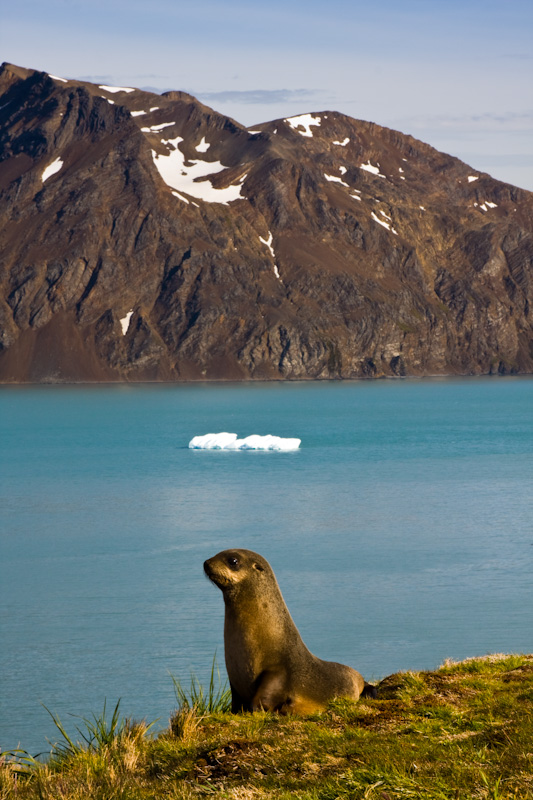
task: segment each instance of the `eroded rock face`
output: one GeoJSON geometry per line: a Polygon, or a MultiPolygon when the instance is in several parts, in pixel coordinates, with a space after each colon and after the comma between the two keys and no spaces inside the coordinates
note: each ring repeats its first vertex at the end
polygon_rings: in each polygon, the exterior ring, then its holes
{"type": "Polygon", "coordinates": [[[330,111],[270,122],[249,130],[178,91],[162,95],[57,79],[43,73],[4,64],[0,71],[0,381],[46,381],[351,378],[396,375],[516,373],[533,371],[533,194],[492,179],[406,135],[330,111]]]}

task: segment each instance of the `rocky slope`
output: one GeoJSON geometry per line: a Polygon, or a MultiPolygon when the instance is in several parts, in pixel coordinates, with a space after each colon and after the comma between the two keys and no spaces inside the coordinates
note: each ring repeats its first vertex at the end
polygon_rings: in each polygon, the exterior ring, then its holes
{"type": "Polygon", "coordinates": [[[533,194],[498,181],[406,135],[330,111],[270,122],[248,129],[179,91],[157,95],[130,88],[98,86],[4,64],[0,69],[0,381],[59,381],[352,378],[363,376],[533,372],[533,194]]]}

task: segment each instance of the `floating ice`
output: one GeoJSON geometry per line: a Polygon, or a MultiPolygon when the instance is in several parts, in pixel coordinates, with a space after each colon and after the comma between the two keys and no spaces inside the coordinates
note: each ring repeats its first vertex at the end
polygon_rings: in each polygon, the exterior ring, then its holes
{"type": "Polygon", "coordinates": [[[311,138],[313,134],[309,127],[314,126],[320,126],[321,122],[321,117],[313,117],[310,113],[298,116],[287,118],[284,121],[286,122],[294,129],[303,136],[311,138]],[[304,127],[306,131],[296,130],[300,127],[304,127]]]}
{"type": "Polygon", "coordinates": [[[45,169],[42,174],[42,180],[43,184],[48,178],[57,173],[62,167],[64,163],[61,158],[58,158],[47,167],[45,169]]]}
{"type": "Polygon", "coordinates": [[[302,439],[294,438],[284,438],[272,435],[251,435],[242,439],[238,438],[237,434],[231,433],[223,432],[218,434],[212,433],[193,437],[189,443],[189,449],[226,450],[254,450],[287,451],[298,449],[302,439]]]}
{"type": "Polygon", "coordinates": [[[129,328],[130,322],[133,312],[133,310],[132,310],[128,312],[124,318],[120,319],[120,323],[122,328],[122,332],[123,336],[125,336],[129,328]]]}
{"type": "Polygon", "coordinates": [[[185,164],[186,158],[177,145],[184,140],[179,136],[174,139],[162,140],[163,144],[174,148],[166,155],[158,154],[152,149],[152,156],[156,167],[165,183],[173,189],[186,193],[207,202],[218,202],[226,204],[241,197],[241,187],[246,177],[246,173],[239,179],[239,183],[230,185],[229,187],[218,189],[211,184],[210,180],[199,181],[195,179],[207,177],[228,168],[219,162],[191,161],[185,164]]]}
{"type": "Polygon", "coordinates": [[[106,91],[111,93],[124,92],[129,93],[135,91],[134,88],[120,87],[103,85],[99,85],[98,89],[99,88],[106,91]]]}

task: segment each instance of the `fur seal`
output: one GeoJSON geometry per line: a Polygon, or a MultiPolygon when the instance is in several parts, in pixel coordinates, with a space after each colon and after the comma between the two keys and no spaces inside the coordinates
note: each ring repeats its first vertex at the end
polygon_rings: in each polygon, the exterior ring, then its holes
{"type": "MultiPolygon", "coordinates": [[[[232,694],[232,712],[265,710],[286,714],[307,714],[323,710],[334,696],[357,700],[367,686],[361,674],[349,667],[335,662],[324,661],[313,655],[306,647],[284,601],[272,568],[262,556],[248,549],[224,550],[204,562],[204,570],[209,579],[222,590],[225,605],[224,641],[226,666],[232,694]]],[[[368,686],[367,694],[372,694],[373,687],[368,686]]]]}

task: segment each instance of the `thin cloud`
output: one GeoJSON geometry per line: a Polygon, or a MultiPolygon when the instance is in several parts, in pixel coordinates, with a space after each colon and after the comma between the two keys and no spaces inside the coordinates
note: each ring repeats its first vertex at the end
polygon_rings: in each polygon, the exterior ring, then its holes
{"type": "Polygon", "coordinates": [[[466,129],[520,131],[530,130],[533,125],[533,110],[521,112],[488,112],[477,114],[453,115],[420,115],[403,118],[402,123],[408,123],[411,128],[433,128],[442,129],[453,128],[457,130],[466,129]]]}
{"type": "Polygon", "coordinates": [[[253,104],[262,105],[292,103],[296,101],[312,98],[320,94],[318,90],[301,89],[293,90],[284,89],[272,90],[259,90],[237,91],[209,92],[196,93],[196,96],[202,100],[211,103],[230,103],[253,104]]]}

